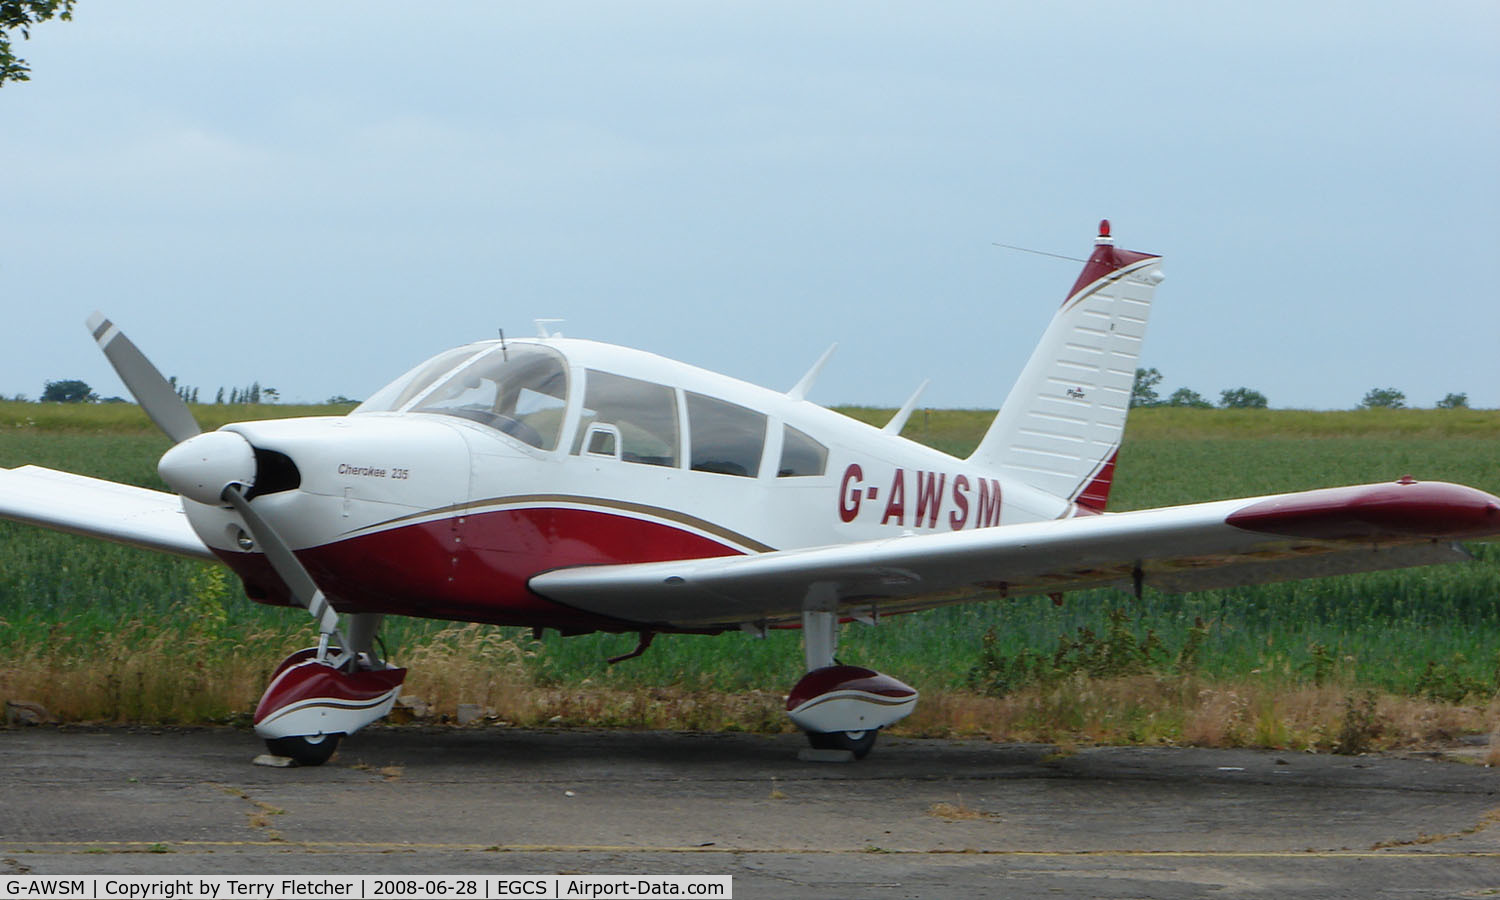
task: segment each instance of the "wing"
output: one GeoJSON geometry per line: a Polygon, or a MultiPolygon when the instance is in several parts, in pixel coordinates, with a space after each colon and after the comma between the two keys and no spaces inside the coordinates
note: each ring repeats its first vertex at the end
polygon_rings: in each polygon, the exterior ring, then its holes
{"type": "Polygon", "coordinates": [[[159,551],[210,560],[215,558],[189,525],[177,495],[34,466],[25,466],[13,469],[0,469],[0,517],[159,551]]]}
{"type": "Polygon", "coordinates": [[[563,569],[535,576],[529,584],[537,593],[569,606],[649,626],[704,628],[798,620],[805,600],[835,598],[846,615],[907,611],[943,604],[1111,586],[1133,589],[1139,584],[1177,592],[1457,561],[1469,556],[1455,541],[1500,537],[1500,498],[1458,484],[1404,482],[1368,485],[1209,503],[735,557],[563,569]]]}

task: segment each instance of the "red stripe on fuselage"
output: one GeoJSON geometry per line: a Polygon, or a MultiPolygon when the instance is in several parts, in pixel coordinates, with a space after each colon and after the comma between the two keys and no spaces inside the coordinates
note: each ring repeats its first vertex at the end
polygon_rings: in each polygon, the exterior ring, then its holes
{"type": "MultiPolygon", "coordinates": [[[[530,578],[544,571],[575,566],[653,562],[737,555],[740,549],[670,524],[588,509],[533,507],[496,510],[397,527],[296,552],[338,611],[397,615],[510,625],[551,627],[567,630],[635,630],[640,624],[597,616],[548,601],[526,587],[530,578]]],[[[289,606],[289,595],[262,555],[216,551],[246,584],[247,594],[259,602],[289,606]]]]}

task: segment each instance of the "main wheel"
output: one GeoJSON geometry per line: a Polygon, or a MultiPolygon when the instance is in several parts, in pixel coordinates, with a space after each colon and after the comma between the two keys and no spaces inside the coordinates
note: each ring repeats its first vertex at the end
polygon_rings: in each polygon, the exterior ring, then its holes
{"type": "Polygon", "coordinates": [[[863,731],[822,733],[818,732],[805,732],[810,744],[814,749],[835,750],[849,750],[857,760],[865,758],[873,747],[878,733],[878,728],[863,731]]]}
{"type": "Polygon", "coordinates": [[[273,739],[266,739],[265,743],[271,754],[291,758],[300,765],[314,766],[323,764],[333,755],[343,735],[339,734],[325,734],[314,736],[291,736],[273,739]]]}

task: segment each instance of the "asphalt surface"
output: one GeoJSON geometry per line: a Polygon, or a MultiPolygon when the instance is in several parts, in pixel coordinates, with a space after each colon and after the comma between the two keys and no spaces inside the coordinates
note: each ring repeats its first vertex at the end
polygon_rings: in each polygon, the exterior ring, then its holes
{"type": "Polygon", "coordinates": [[[1500,893],[1500,773],[1480,766],[1420,759],[1339,757],[1282,752],[1099,748],[1059,756],[1046,746],[884,738],[869,758],[859,763],[801,763],[798,736],[601,731],[374,727],[348,740],[331,763],[314,769],[252,766],[262,747],[249,733],[231,730],[148,731],[33,728],[0,730],[0,874],[230,875],[235,874],[732,874],[736,897],[1108,897],[1480,897],[1500,893]]]}

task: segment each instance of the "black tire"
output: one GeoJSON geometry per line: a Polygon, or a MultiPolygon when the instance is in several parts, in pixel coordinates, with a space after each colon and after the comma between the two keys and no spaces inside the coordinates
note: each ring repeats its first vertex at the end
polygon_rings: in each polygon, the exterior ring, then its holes
{"type": "Polygon", "coordinates": [[[274,739],[266,739],[265,743],[270,754],[290,758],[301,766],[316,766],[327,762],[335,752],[343,735],[338,733],[315,736],[292,736],[274,739]]]}
{"type": "Polygon", "coordinates": [[[874,746],[879,729],[871,729],[860,732],[834,732],[830,733],[806,732],[810,744],[814,749],[833,750],[849,750],[857,760],[865,758],[874,746]]]}

